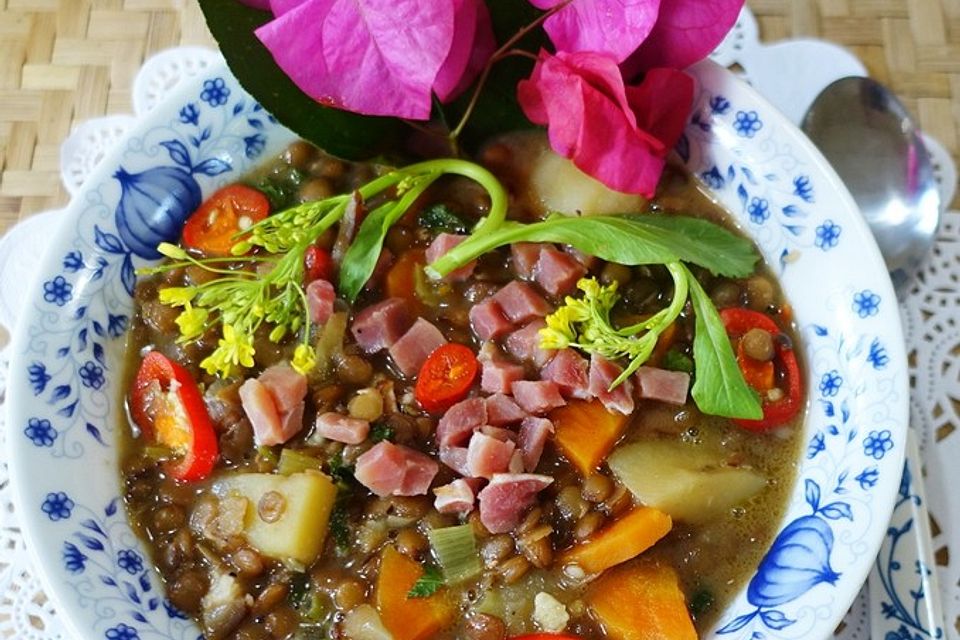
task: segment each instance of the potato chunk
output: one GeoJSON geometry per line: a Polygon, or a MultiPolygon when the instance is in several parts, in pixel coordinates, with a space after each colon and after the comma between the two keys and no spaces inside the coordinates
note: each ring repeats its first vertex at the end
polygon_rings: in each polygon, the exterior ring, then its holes
{"type": "Polygon", "coordinates": [[[724,466],[719,458],[682,443],[649,441],[633,443],[621,446],[608,457],[608,465],[613,472],[640,502],[663,511],[679,521],[690,523],[702,523],[715,518],[732,507],[743,502],[761,490],[766,482],[764,477],[752,469],[724,466]]]}
{"type": "Polygon", "coordinates": [[[305,471],[287,476],[246,473],[225,477],[215,484],[215,492],[222,497],[231,496],[245,498],[248,502],[244,518],[243,534],[251,545],[264,555],[284,561],[292,561],[307,566],[315,560],[325,541],[329,517],[336,497],[336,486],[326,475],[315,471],[305,471]]]}

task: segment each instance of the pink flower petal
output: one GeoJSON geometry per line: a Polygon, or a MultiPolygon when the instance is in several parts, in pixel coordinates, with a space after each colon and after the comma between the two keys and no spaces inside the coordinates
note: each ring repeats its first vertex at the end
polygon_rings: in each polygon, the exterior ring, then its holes
{"type": "Polygon", "coordinates": [[[614,58],[589,52],[548,54],[541,52],[531,78],[518,84],[518,98],[525,113],[534,123],[547,125],[551,147],[558,153],[571,159],[578,168],[616,190],[651,197],[654,193],[665,162],[665,157],[680,135],[692,104],[693,92],[692,78],[674,70],[653,70],[638,87],[625,87],[614,58]]]}
{"type": "Polygon", "coordinates": [[[669,67],[682,69],[707,56],[723,39],[736,22],[745,0],[713,0],[706,2],[699,0],[664,0],[660,8],[660,15],[652,31],[636,52],[628,58],[624,64],[625,76],[629,78],[654,67],[669,67]]]}
{"type": "Polygon", "coordinates": [[[454,29],[454,0],[442,0],[425,3],[418,0],[307,0],[258,29],[255,33],[271,52],[278,64],[305,93],[322,103],[367,115],[385,115],[424,120],[429,118],[431,109],[431,88],[452,45],[454,29]]]}
{"type": "MultiPolygon", "coordinates": [[[[544,28],[558,51],[566,52],[589,51],[608,53],[621,62],[637,49],[654,27],[662,0],[575,0],[544,21],[544,28]]],[[[559,4],[560,0],[530,0],[533,5],[544,10],[559,4]]]]}
{"type": "Polygon", "coordinates": [[[483,0],[453,0],[455,13],[453,41],[449,52],[435,80],[433,88],[441,102],[447,102],[468,87],[494,51],[495,44],[488,10],[483,0]]]}

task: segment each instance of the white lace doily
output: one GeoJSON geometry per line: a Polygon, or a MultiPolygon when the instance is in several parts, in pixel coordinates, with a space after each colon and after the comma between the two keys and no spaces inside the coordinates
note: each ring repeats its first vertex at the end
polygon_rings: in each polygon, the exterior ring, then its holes
{"type": "MultiPolygon", "coordinates": [[[[946,617],[946,637],[956,639],[960,613],[960,504],[948,490],[948,482],[957,478],[951,461],[960,459],[960,256],[960,211],[946,214],[932,258],[902,308],[913,383],[912,421],[918,430],[926,463],[927,497],[933,523],[935,549],[946,617]]],[[[0,637],[21,640],[51,640],[68,638],[34,571],[16,520],[6,461],[4,412],[0,409],[0,637]]],[[[30,270],[42,253],[44,227],[36,215],[12,230],[0,243],[0,324],[10,326],[30,270]]],[[[61,162],[62,178],[69,191],[74,194],[106,151],[135,121],[137,116],[114,116],[91,121],[78,128],[63,145],[61,162]]],[[[138,116],[152,108],[179,80],[202,71],[218,54],[206,49],[188,48],[167,51],[146,62],[135,81],[133,101],[138,116]]],[[[757,50],[757,28],[748,12],[716,57],[728,64],[740,62],[749,81],[759,76],[746,53],[757,50]]],[[[836,635],[843,640],[866,640],[870,637],[867,595],[860,594],[836,635]]],[[[933,146],[944,196],[951,194],[956,182],[956,172],[950,158],[934,140],[933,146]]],[[[6,388],[8,358],[0,349],[0,408],[6,388]]],[[[47,212],[46,219],[55,218],[58,212],[47,212]]],[[[904,636],[902,640],[915,640],[913,636],[904,636]]]]}

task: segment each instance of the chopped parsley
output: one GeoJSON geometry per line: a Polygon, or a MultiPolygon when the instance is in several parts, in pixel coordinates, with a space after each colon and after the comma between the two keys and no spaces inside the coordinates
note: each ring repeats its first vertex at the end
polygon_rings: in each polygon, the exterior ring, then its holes
{"type": "Polygon", "coordinates": [[[425,565],[423,574],[414,584],[407,594],[407,598],[421,598],[431,596],[444,585],[444,580],[443,575],[440,569],[433,565],[425,565]]]}

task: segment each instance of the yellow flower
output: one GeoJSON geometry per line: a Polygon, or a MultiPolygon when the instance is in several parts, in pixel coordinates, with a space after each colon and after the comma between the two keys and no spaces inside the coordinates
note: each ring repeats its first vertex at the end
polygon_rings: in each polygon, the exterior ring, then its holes
{"type": "Polygon", "coordinates": [[[186,341],[191,340],[201,335],[206,328],[209,313],[207,309],[192,306],[188,301],[184,309],[175,320],[180,330],[180,341],[186,341]]]}
{"type": "Polygon", "coordinates": [[[540,342],[539,348],[549,350],[558,350],[566,348],[570,345],[571,340],[567,335],[562,332],[549,327],[545,327],[539,330],[540,342]]]}
{"type": "Polygon", "coordinates": [[[316,354],[314,349],[308,345],[301,344],[296,347],[292,363],[292,367],[300,373],[305,375],[315,367],[316,363],[316,354]]]}
{"type": "Polygon", "coordinates": [[[197,287],[167,287],[159,290],[158,298],[161,303],[172,306],[184,306],[194,299],[198,292],[197,287]]]}

